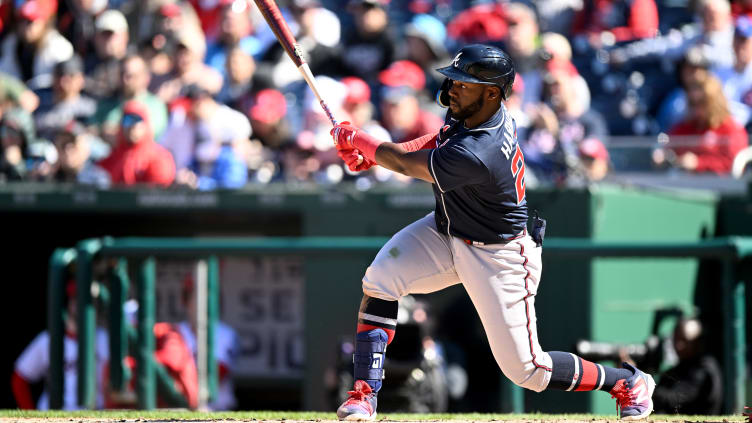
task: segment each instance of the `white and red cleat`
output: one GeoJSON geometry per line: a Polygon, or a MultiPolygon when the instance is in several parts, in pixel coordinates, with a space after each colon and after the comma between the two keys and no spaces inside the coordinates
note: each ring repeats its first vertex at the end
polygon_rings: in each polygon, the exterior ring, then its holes
{"type": "Polygon", "coordinates": [[[352,391],[348,391],[349,398],[338,408],[337,413],[339,420],[358,421],[370,421],[375,419],[376,415],[377,395],[366,381],[360,380],[356,380],[352,391]]]}
{"type": "Polygon", "coordinates": [[[622,367],[633,371],[634,375],[626,379],[622,379],[617,382],[610,392],[611,396],[617,400],[617,408],[620,412],[620,419],[625,420],[637,420],[646,418],[653,412],[653,406],[652,395],[655,388],[655,383],[651,375],[645,373],[627,363],[623,363],[622,367]]]}

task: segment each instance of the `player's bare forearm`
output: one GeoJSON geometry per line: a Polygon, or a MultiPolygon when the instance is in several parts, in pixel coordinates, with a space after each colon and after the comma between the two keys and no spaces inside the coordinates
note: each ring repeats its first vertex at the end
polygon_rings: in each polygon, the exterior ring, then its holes
{"type": "Polygon", "coordinates": [[[434,180],[428,168],[428,162],[431,150],[421,150],[414,152],[407,152],[399,143],[382,143],[376,151],[375,157],[378,164],[386,168],[404,175],[420,179],[433,184],[434,180]]]}

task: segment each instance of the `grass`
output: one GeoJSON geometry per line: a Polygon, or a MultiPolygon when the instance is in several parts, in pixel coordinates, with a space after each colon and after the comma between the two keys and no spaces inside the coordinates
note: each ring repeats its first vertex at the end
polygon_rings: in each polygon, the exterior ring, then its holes
{"type": "MultiPolygon", "coordinates": [[[[92,411],[38,411],[16,410],[0,410],[0,419],[58,419],[131,420],[184,421],[229,420],[247,421],[270,420],[280,421],[284,420],[307,421],[336,420],[335,412],[304,412],[264,411],[214,412],[201,412],[182,410],[162,410],[150,411],[128,410],[92,411]]],[[[401,421],[511,421],[569,421],[590,422],[594,420],[604,420],[617,421],[616,415],[570,414],[482,414],[478,413],[466,414],[425,414],[383,413],[378,416],[378,420],[401,421]]],[[[654,421],[683,423],[690,422],[747,422],[746,418],[740,414],[728,416],[651,415],[650,420],[654,421]]]]}

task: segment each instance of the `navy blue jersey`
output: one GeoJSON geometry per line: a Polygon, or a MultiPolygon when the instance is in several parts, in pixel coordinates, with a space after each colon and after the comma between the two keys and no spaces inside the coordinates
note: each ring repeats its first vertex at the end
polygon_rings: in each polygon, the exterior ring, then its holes
{"type": "Polygon", "coordinates": [[[429,159],[429,169],[434,179],[433,189],[436,199],[436,223],[440,232],[468,240],[486,243],[501,243],[515,237],[527,226],[527,205],[525,197],[525,170],[524,159],[516,138],[515,123],[503,105],[490,119],[473,129],[467,129],[462,121],[458,122],[448,116],[437,140],[438,147],[432,150],[429,159]]]}

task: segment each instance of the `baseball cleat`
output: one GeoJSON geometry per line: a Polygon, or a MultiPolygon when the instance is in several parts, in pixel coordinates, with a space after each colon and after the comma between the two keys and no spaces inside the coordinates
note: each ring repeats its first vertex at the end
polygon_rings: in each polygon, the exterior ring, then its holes
{"type": "Polygon", "coordinates": [[[617,382],[610,392],[611,396],[617,400],[617,409],[622,420],[637,420],[646,418],[653,412],[653,406],[652,395],[655,388],[655,383],[651,375],[645,373],[627,363],[623,363],[622,367],[633,371],[634,375],[626,379],[622,379],[617,382]]]}
{"type": "Polygon", "coordinates": [[[371,421],[375,419],[376,415],[377,397],[377,393],[373,391],[369,384],[362,380],[357,380],[352,391],[348,391],[349,398],[338,408],[337,413],[339,420],[356,421],[371,421]]]}

